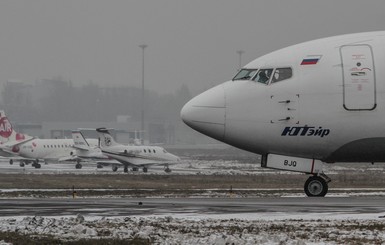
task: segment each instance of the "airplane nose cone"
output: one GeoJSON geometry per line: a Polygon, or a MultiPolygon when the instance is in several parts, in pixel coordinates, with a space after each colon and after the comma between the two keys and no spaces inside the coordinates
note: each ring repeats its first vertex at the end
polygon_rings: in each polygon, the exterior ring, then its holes
{"type": "Polygon", "coordinates": [[[223,140],[225,131],[225,113],[226,107],[224,85],[219,85],[215,87],[210,89],[195,97],[185,104],[181,111],[181,117],[184,122],[185,123],[192,128],[204,134],[219,140],[223,140]]]}

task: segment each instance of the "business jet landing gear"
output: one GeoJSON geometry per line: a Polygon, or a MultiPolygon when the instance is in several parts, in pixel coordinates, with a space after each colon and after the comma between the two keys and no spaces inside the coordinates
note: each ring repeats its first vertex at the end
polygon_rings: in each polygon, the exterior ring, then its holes
{"type": "Polygon", "coordinates": [[[112,166],[112,171],[115,172],[119,169],[118,168],[117,166],[112,166]]]}
{"type": "Polygon", "coordinates": [[[138,167],[132,167],[132,171],[136,172],[140,170],[139,169],[138,167]]]}
{"type": "Polygon", "coordinates": [[[328,190],[328,182],[323,178],[319,176],[310,176],[306,182],[305,181],[304,190],[305,192],[308,197],[323,197],[327,194],[328,190]]]}
{"type": "Polygon", "coordinates": [[[81,162],[77,162],[77,164],[75,166],[76,169],[81,169],[82,168],[82,164],[79,163],[81,162]]]}
{"type": "Polygon", "coordinates": [[[9,162],[10,165],[13,165],[13,159],[10,159],[9,162]]]}
{"type": "Polygon", "coordinates": [[[146,173],[148,172],[148,168],[147,167],[143,167],[143,172],[146,173]]]}
{"type": "Polygon", "coordinates": [[[124,166],[124,173],[128,173],[128,167],[126,166],[124,166]]]}
{"type": "Polygon", "coordinates": [[[25,166],[25,162],[24,161],[20,161],[19,165],[20,167],[24,167],[25,166]]]}

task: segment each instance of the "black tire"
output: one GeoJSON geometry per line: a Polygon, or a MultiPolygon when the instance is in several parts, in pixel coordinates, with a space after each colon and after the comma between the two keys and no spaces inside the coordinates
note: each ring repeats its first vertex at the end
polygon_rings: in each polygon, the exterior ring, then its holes
{"type": "Polygon", "coordinates": [[[9,162],[10,165],[13,165],[13,159],[10,159],[9,162]]]}
{"type": "Polygon", "coordinates": [[[173,171],[171,169],[167,167],[164,171],[167,173],[171,173],[173,171]]]}
{"type": "Polygon", "coordinates": [[[117,166],[113,166],[112,169],[113,172],[115,172],[119,169],[118,168],[117,166]]]}
{"type": "Polygon", "coordinates": [[[127,173],[128,171],[128,167],[126,165],[124,168],[124,172],[127,173]]]}
{"type": "Polygon", "coordinates": [[[327,194],[328,190],[328,185],[326,181],[322,178],[318,176],[311,176],[313,177],[309,177],[307,181],[305,182],[304,189],[305,192],[308,197],[323,197],[327,194]]]}
{"type": "Polygon", "coordinates": [[[41,164],[37,163],[36,162],[34,166],[36,169],[40,169],[41,168],[41,164]]]}
{"type": "Polygon", "coordinates": [[[147,167],[143,167],[143,172],[146,173],[148,172],[148,168],[147,167]]]}
{"type": "Polygon", "coordinates": [[[136,172],[140,169],[138,167],[134,167],[133,166],[132,171],[136,172]]]}
{"type": "Polygon", "coordinates": [[[82,167],[83,166],[79,163],[78,162],[75,166],[76,169],[81,169],[82,167]]]}
{"type": "Polygon", "coordinates": [[[25,163],[21,161],[19,165],[21,166],[19,167],[24,167],[25,165],[25,163]]]}

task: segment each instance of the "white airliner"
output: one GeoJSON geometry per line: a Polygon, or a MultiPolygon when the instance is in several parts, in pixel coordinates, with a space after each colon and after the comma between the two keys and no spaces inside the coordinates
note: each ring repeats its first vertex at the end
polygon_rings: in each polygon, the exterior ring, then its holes
{"type": "Polygon", "coordinates": [[[303,43],[276,51],[256,59],[243,67],[233,79],[208,90],[189,101],[182,109],[181,116],[184,122],[195,130],[233,146],[262,155],[261,166],[268,168],[293,171],[311,174],[304,187],[305,193],[309,196],[325,196],[328,190],[329,178],[323,174],[322,167],[323,163],[345,162],[385,162],[385,132],[383,124],[385,120],[385,31],[336,36],[303,43]]]}
{"type": "Polygon", "coordinates": [[[143,170],[143,172],[147,172],[149,166],[154,165],[164,165],[166,173],[171,171],[168,166],[170,164],[174,164],[180,161],[179,157],[167,152],[164,148],[158,146],[132,145],[128,145],[128,146],[117,143],[110,134],[106,128],[98,128],[97,131],[99,135],[100,148],[101,148],[103,154],[122,163],[124,166],[124,172],[128,172],[128,168],[129,166],[133,167],[133,170],[137,170],[140,166],[143,170]]]}
{"type": "MultiPolygon", "coordinates": [[[[76,154],[76,150],[73,147],[73,139],[40,139],[18,133],[13,129],[12,125],[6,116],[4,111],[0,111],[0,142],[1,140],[0,149],[3,151],[14,155],[19,160],[22,167],[26,164],[32,162],[32,166],[36,168],[40,168],[39,160],[44,160],[45,162],[52,161],[58,161],[69,160],[76,154]]],[[[10,158],[10,164],[13,164],[14,159],[10,158]]]]}

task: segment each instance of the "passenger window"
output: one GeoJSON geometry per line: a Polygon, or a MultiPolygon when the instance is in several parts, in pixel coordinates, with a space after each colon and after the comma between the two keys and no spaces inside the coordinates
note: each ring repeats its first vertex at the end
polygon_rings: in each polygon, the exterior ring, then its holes
{"type": "Polygon", "coordinates": [[[146,149],[142,150],[145,152],[143,153],[146,153],[146,149]]]}
{"type": "Polygon", "coordinates": [[[233,81],[238,80],[249,80],[254,77],[257,71],[257,69],[243,69],[239,71],[236,76],[232,79],[233,81]]]}
{"type": "Polygon", "coordinates": [[[268,84],[269,81],[272,73],[273,69],[260,69],[257,75],[253,80],[260,83],[267,84],[268,84]]]}
{"type": "Polygon", "coordinates": [[[273,83],[288,79],[292,77],[292,69],[290,68],[276,68],[272,79],[272,83],[273,83]]]}
{"type": "Polygon", "coordinates": [[[154,148],[153,153],[157,153],[156,152],[154,148]]]}

